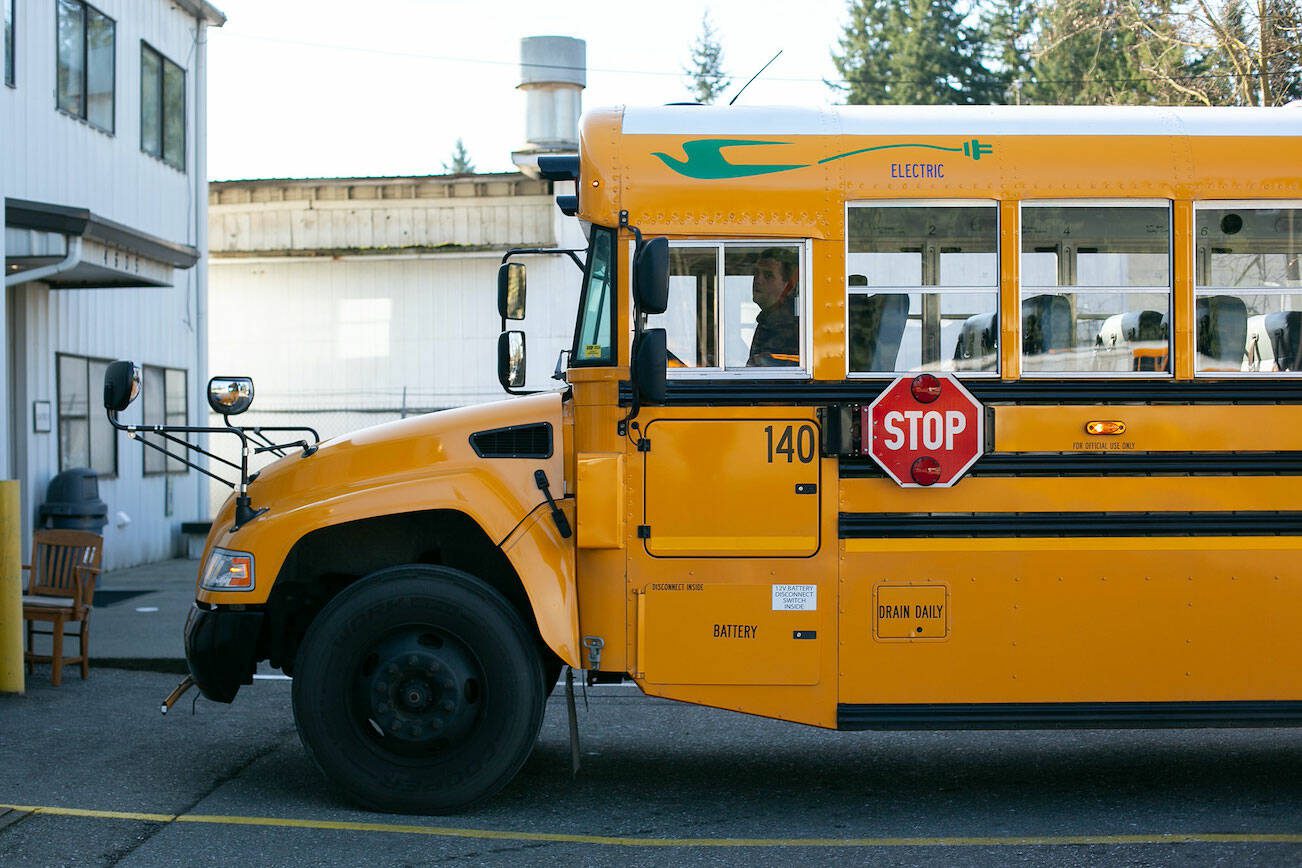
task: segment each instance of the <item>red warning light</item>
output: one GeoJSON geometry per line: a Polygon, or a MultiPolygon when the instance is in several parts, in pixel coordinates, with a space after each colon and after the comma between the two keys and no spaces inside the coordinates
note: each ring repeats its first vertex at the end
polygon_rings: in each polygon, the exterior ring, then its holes
{"type": "Polygon", "coordinates": [[[941,380],[931,374],[921,374],[913,379],[910,388],[913,398],[920,403],[927,404],[932,403],[940,397],[942,388],[941,380]]]}
{"type": "Polygon", "coordinates": [[[922,486],[929,486],[939,481],[941,474],[941,467],[939,461],[931,456],[921,456],[912,463],[910,470],[910,476],[915,483],[922,486]]]}

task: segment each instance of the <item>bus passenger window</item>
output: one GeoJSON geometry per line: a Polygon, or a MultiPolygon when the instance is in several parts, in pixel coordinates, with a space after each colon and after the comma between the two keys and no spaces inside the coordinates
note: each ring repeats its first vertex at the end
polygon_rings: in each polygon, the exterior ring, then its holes
{"type": "Polygon", "coordinates": [[[848,363],[850,376],[879,376],[919,370],[998,374],[997,326],[993,325],[998,303],[998,219],[996,203],[982,201],[926,204],[911,202],[847,204],[847,311],[848,363]],[[987,334],[977,338],[978,323],[988,319],[987,334]]]}
{"type": "Polygon", "coordinates": [[[1165,374],[1170,372],[1171,240],[1170,203],[1137,203],[1133,205],[1100,205],[1089,202],[1024,203],[1022,210],[1021,273],[1022,295],[1022,369],[1029,375],[1050,373],[1101,374],[1165,374]]]}
{"type": "Polygon", "coordinates": [[[1195,205],[1196,266],[1196,370],[1198,374],[1238,373],[1261,374],[1298,373],[1302,366],[1302,208],[1293,203],[1266,203],[1210,202],[1195,205]]]}
{"type": "Polygon", "coordinates": [[[670,245],[670,297],[665,314],[648,317],[648,326],[666,328],[670,375],[688,370],[721,372],[769,368],[799,372],[803,369],[804,332],[802,328],[803,244],[797,243],[680,242],[670,245]]]}

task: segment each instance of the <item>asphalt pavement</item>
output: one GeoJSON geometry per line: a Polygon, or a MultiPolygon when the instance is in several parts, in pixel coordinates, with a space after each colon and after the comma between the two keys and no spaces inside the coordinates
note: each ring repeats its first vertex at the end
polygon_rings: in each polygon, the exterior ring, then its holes
{"type": "Polygon", "coordinates": [[[97,587],[98,600],[91,618],[90,646],[92,666],[140,669],[165,672],[185,673],[183,634],[184,624],[194,600],[199,560],[175,559],[137,567],[105,572],[97,587]]]}
{"type": "Polygon", "coordinates": [[[0,695],[0,865],[410,865],[449,861],[479,864],[639,865],[841,863],[902,864],[1209,864],[1302,865],[1302,729],[1043,732],[840,733],[645,697],[632,685],[594,687],[577,704],[584,768],[572,777],[564,691],[552,695],[535,751],[515,780],[488,804],[452,817],[397,816],[360,811],[329,787],[298,741],[292,718],[289,681],[266,669],[229,705],[210,703],[191,692],[164,718],[157,709],[183,668],[181,631],[193,594],[196,561],[175,561],[105,574],[100,590],[118,592],[93,614],[91,677],[83,682],[74,667],[60,688],[50,686],[47,666],[28,676],[26,695],[0,695]]]}

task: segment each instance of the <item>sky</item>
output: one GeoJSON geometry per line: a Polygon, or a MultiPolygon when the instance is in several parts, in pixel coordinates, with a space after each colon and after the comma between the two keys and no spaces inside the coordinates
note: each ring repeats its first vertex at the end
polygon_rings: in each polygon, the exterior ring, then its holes
{"type": "Polygon", "coordinates": [[[706,8],[723,50],[724,69],[734,78],[727,99],[780,50],[783,54],[741,95],[740,104],[827,105],[837,101],[836,93],[823,82],[837,78],[831,55],[846,19],[846,0],[714,0],[708,3],[661,0],[655,3],[481,0],[213,0],[229,19],[223,27],[209,30],[208,174],[211,180],[440,174],[461,137],[477,171],[511,171],[510,152],[524,145],[524,95],[518,91],[520,39],[531,35],[563,35],[586,39],[588,71],[583,108],[610,105],[656,105],[690,98],[684,69],[706,8]]]}

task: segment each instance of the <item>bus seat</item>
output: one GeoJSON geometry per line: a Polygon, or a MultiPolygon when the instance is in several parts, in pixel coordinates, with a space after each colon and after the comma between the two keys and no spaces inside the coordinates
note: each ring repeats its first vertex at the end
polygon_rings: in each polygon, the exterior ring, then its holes
{"type": "Polygon", "coordinates": [[[1240,297],[1228,295],[1217,295],[1196,298],[1196,350],[1199,355],[1211,361],[1214,370],[1239,370],[1246,349],[1248,320],[1245,302],[1240,297]]]}
{"type": "Polygon", "coordinates": [[[894,371],[909,312],[909,296],[905,294],[877,294],[869,296],[855,294],[849,296],[850,340],[850,371],[894,371]]]}
{"type": "Polygon", "coordinates": [[[1148,310],[1126,312],[1122,315],[1121,328],[1124,339],[1129,343],[1166,341],[1168,337],[1166,319],[1165,314],[1158,311],[1148,310]]]}
{"type": "Polygon", "coordinates": [[[998,362],[998,319],[996,313],[985,313],[970,316],[963,323],[954,351],[955,370],[996,370],[998,362]]]}
{"type": "Polygon", "coordinates": [[[1267,314],[1264,321],[1266,330],[1271,342],[1276,368],[1280,371],[1296,371],[1302,368],[1302,311],[1284,311],[1267,314]]]}
{"type": "Polygon", "coordinates": [[[1096,338],[1096,347],[1105,350],[1116,349],[1129,350],[1129,365],[1131,371],[1158,372],[1167,370],[1168,356],[1168,325],[1165,313],[1151,310],[1125,312],[1108,317],[1100,329],[1096,338]]]}
{"type": "Polygon", "coordinates": [[[1073,320],[1070,304],[1064,296],[1045,294],[1026,298],[1022,303],[1023,355],[1039,355],[1054,351],[1069,349],[1073,346],[1073,320]]]}

